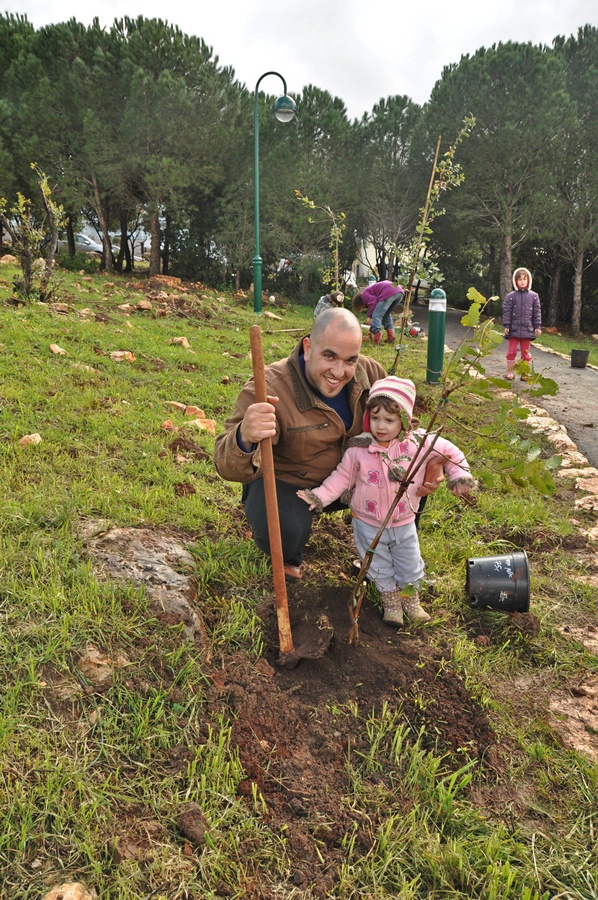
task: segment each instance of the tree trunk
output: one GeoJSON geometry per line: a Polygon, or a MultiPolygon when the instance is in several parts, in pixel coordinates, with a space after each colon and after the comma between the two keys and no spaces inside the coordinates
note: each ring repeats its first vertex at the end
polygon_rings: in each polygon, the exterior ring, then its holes
{"type": "Polygon", "coordinates": [[[501,252],[500,267],[500,280],[501,300],[504,300],[505,296],[513,289],[512,282],[512,234],[510,230],[504,236],[504,240],[501,252]]]}
{"type": "Polygon", "coordinates": [[[111,275],[115,275],[114,262],[108,229],[108,225],[107,218],[102,201],[97,177],[94,172],[91,177],[94,196],[94,206],[98,219],[102,234],[103,254],[103,260],[105,271],[111,275]]]}
{"type": "Polygon", "coordinates": [[[170,246],[171,224],[171,217],[167,215],[165,219],[164,239],[162,253],[161,251],[162,265],[162,271],[164,275],[168,275],[169,273],[170,246]]]}
{"type": "Polygon", "coordinates": [[[46,253],[44,270],[40,277],[40,291],[39,300],[44,301],[50,299],[52,291],[47,288],[51,279],[53,264],[58,242],[58,220],[57,215],[43,189],[42,183],[38,181],[38,185],[41,203],[43,208],[47,227],[50,233],[50,239],[46,253]]]}
{"type": "Polygon", "coordinates": [[[72,259],[75,255],[76,251],[73,223],[71,214],[69,214],[66,221],[66,231],[68,250],[69,255],[72,259]]]}
{"type": "Polygon", "coordinates": [[[574,283],[573,300],[571,318],[571,335],[575,337],[580,334],[581,307],[582,293],[582,283],[584,254],[584,250],[580,249],[577,254],[574,265],[574,283]]]}
{"type": "Polygon", "coordinates": [[[118,272],[122,272],[124,262],[124,271],[129,274],[133,268],[133,259],[128,239],[128,216],[126,210],[121,210],[120,217],[119,216],[121,240],[118,256],[116,263],[116,268],[118,272]]]}
{"type": "Polygon", "coordinates": [[[150,234],[151,238],[149,276],[160,274],[160,226],[157,208],[152,208],[149,214],[150,234]]]}
{"type": "Polygon", "coordinates": [[[557,325],[558,319],[559,295],[560,284],[563,262],[561,258],[557,257],[555,264],[552,278],[550,284],[548,303],[548,309],[547,322],[548,326],[553,327],[557,325]]]}

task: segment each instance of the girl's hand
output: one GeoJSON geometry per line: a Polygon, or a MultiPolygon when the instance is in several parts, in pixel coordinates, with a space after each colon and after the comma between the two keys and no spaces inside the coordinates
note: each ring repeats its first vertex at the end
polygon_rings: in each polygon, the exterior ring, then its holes
{"type": "Polygon", "coordinates": [[[537,337],[541,335],[542,333],[542,329],[540,328],[536,329],[535,330],[535,334],[537,337]]]}
{"type": "Polygon", "coordinates": [[[317,503],[314,499],[313,494],[308,490],[297,490],[297,496],[301,499],[308,503],[310,511],[317,508],[317,503]]]}
{"type": "Polygon", "coordinates": [[[449,487],[451,493],[459,497],[466,496],[470,494],[472,489],[472,485],[467,483],[457,483],[449,487]]]}

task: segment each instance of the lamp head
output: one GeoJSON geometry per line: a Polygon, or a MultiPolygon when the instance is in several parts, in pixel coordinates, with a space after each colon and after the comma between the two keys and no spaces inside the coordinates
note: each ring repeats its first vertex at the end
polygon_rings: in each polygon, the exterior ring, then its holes
{"type": "Polygon", "coordinates": [[[294,117],[296,110],[296,105],[292,98],[286,94],[283,96],[278,98],[274,104],[274,110],[276,118],[283,123],[290,122],[294,117]]]}

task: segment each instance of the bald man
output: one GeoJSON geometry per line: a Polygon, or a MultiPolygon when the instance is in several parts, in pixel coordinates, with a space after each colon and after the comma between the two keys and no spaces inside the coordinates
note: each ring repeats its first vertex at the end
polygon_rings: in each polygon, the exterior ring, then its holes
{"type": "MultiPolygon", "coordinates": [[[[310,335],[302,339],[289,357],[266,367],[268,402],[256,403],[253,380],[246,384],[238,398],[233,414],[225,424],[225,430],[216,440],[214,458],[216,469],[225,480],[244,483],[243,496],[246,516],[252,528],[254,540],[263,553],[270,554],[263,480],[260,465],[260,441],[268,436],[272,439],[283,553],[286,574],[292,578],[301,578],[304,548],[310,537],[314,512],[296,495],[297,490],[319,486],[340,461],[345,440],[361,432],[365,405],[371,384],[387,374],[375,360],[360,356],[362,329],[356,317],[347,310],[340,308],[323,311],[314,321],[310,335]]],[[[323,511],[329,512],[345,508],[337,501],[323,511]]]]}

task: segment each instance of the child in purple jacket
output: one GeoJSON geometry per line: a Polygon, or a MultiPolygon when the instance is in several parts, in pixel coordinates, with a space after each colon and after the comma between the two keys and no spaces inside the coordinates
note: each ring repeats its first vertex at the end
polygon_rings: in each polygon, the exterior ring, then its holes
{"type": "Polygon", "coordinates": [[[365,309],[371,322],[371,333],[373,342],[377,344],[381,341],[382,329],[387,331],[387,343],[392,343],[396,340],[392,313],[404,297],[405,292],[401,285],[394,286],[391,281],[386,280],[371,284],[362,291],[354,295],[352,303],[353,310],[356,315],[365,309]]]}
{"type": "MultiPolygon", "coordinates": [[[[531,290],[532,282],[532,276],[528,269],[521,267],[515,270],[513,274],[513,285],[515,289],[506,296],[503,305],[502,319],[505,337],[508,337],[507,362],[507,372],[506,377],[509,381],[514,379],[514,368],[518,343],[520,347],[520,357],[527,362],[531,361],[530,345],[532,340],[541,334],[541,312],[540,301],[537,293],[531,290]]],[[[521,381],[527,380],[526,375],[522,374],[521,381]]]]}
{"type": "MultiPolygon", "coordinates": [[[[423,439],[424,430],[412,431],[411,422],[416,393],[413,381],[392,376],[388,376],[372,384],[364,417],[364,432],[351,440],[340,463],[320,487],[297,491],[298,496],[310,505],[310,509],[320,510],[349,491],[356,547],[363,560],[395,497],[399,484],[423,441],[424,450],[433,442],[433,434],[423,439]]],[[[417,590],[425,571],[414,521],[423,489],[426,464],[439,459],[448,477],[448,488],[457,495],[469,494],[475,483],[463,453],[451,441],[439,437],[394,510],[373,555],[368,575],[375,583],[382,597],[384,622],[401,626],[404,612],[412,621],[425,622],[431,618],[420,604],[417,590]]]]}

